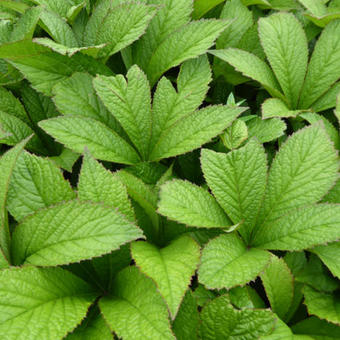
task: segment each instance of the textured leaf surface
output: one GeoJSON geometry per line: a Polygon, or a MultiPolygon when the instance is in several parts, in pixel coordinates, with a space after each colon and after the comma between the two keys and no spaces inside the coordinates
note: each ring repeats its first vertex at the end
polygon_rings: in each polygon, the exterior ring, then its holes
{"type": "Polygon", "coordinates": [[[201,315],[202,320],[201,329],[202,337],[207,340],[226,339],[234,340],[241,339],[259,339],[260,336],[268,334],[274,329],[275,323],[274,315],[270,311],[264,310],[257,310],[249,309],[237,310],[231,305],[227,296],[221,296],[208,303],[203,309],[201,315]]]}
{"type": "Polygon", "coordinates": [[[273,96],[284,99],[279,85],[271,69],[265,62],[255,55],[251,53],[244,51],[240,49],[232,48],[228,48],[224,50],[218,50],[210,51],[208,52],[232,65],[236,70],[240,72],[245,76],[250,78],[258,82],[263,85],[266,90],[273,96]]]}
{"type": "Polygon", "coordinates": [[[1,156],[0,161],[0,170],[1,174],[0,181],[0,247],[2,251],[4,256],[8,259],[10,258],[9,247],[10,240],[10,236],[8,226],[7,214],[6,207],[10,180],[13,173],[16,162],[20,154],[28,141],[28,138],[11,149],[1,156]]]}
{"type": "Polygon", "coordinates": [[[57,340],[64,337],[67,333],[77,326],[86,315],[88,308],[95,298],[91,289],[85,282],[66,271],[58,268],[43,268],[25,267],[23,268],[11,268],[0,272],[0,304],[2,313],[0,319],[0,333],[1,337],[10,340],[22,339],[33,340],[38,338],[45,339],[57,340]]]}
{"type": "Polygon", "coordinates": [[[259,249],[253,248],[248,249],[243,241],[236,234],[222,235],[210,241],[204,249],[202,253],[201,264],[199,270],[199,281],[206,286],[210,288],[231,288],[236,286],[243,285],[256,278],[263,270],[270,260],[270,253],[259,249]]]}
{"type": "Polygon", "coordinates": [[[189,182],[181,180],[175,180],[168,182],[161,187],[160,200],[158,206],[158,212],[163,215],[175,221],[196,227],[209,228],[225,228],[231,225],[230,221],[227,216],[223,211],[214,198],[210,195],[208,191],[189,182]]]}
{"type": "Polygon", "coordinates": [[[27,263],[36,265],[49,266],[65,264],[91,258],[102,255],[118,248],[125,243],[142,237],[142,231],[129,222],[121,215],[111,208],[96,204],[75,201],[71,201],[42,210],[26,218],[15,230],[13,237],[13,259],[16,264],[27,263]]]}
{"type": "Polygon", "coordinates": [[[132,2],[122,2],[119,4],[102,1],[99,5],[97,5],[86,27],[84,34],[84,44],[87,46],[91,46],[103,44],[108,44],[99,54],[100,57],[106,57],[114,54],[129,45],[140,37],[145,31],[150,21],[155,14],[156,8],[142,3],[132,2]]]}
{"type": "Polygon", "coordinates": [[[251,140],[246,146],[238,150],[233,151],[227,154],[219,153],[205,149],[202,150],[201,158],[202,170],[207,183],[221,206],[231,219],[234,224],[243,222],[240,232],[248,241],[255,223],[265,190],[267,175],[267,164],[266,155],[263,147],[256,140],[251,140]]]}
{"type": "Polygon", "coordinates": [[[65,115],[76,115],[89,117],[100,121],[117,132],[119,132],[116,121],[97,96],[92,85],[92,77],[86,73],[76,73],[67,79],[58,83],[53,89],[54,96],[54,100],[59,112],[65,115]]]}
{"type": "Polygon", "coordinates": [[[182,27],[162,41],[152,55],[148,64],[145,69],[144,69],[150,80],[151,85],[154,85],[155,83],[163,73],[169,69],[178,65],[188,59],[194,58],[206,52],[214,43],[216,39],[230,23],[226,21],[210,19],[208,20],[194,21],[182,27]]]}
{"type": "Polygon", "coordinates": [[[238,119],[233,122],[231,126],[228,127],[222,137],[222,140],[224,144],[228,149],[232,150],[238,148],[248,137],[248,132],[247,125],[243,121],[238,119]]]}
{"type": "Polygon", "coordinates": [[[263,120],[259,117],[255,117],[248,122],[247,121],[248,133],[249,138],[255,137],[262,143],[266,143],[275,140],[283,135],[287,127],[284,121],[278,118],[272,118],[263,120]]]}
{"type": "Polygon", "coordinates": [[[317,205],[313,205],[293,210],[288,214],[268,224],[256,234],[253,243],[255,246],[267,249],[299,251],[311,247],[340,239],[340,205],[334,204],[321,204],[317,205]]]}
{"type": "Polygon", "coordinates": [[[268,224],[284,214],[291,208],[319,201],[327,192],[332,186],[337,178],[338,164],[336,153],[321,125],[315,124],[307,128],[300,130],[288,139],[277,154],[270,169],[266,194],[261,215],[258,221],[259,225],[264,224],[268,224]]]}
{"type": "Polygon", "coordinates": [[[261,279],[264,285],[265,291],[270,303],[272,311],[278,315],[282,320],[289,311],[293,301],[294,289],[294,281],[292,273],[283,259],[277,257],[273,257],[271,261],[264,271],[261,275],[261,279]]]}
{"type": "Polygon", "coordinates": [[[274,72],[289,103],[290,108],[294,109],[297,107],[299,96],[304,80],[307,67],[308,55],[307,39],[302,27],[298,20],[292,14],[284,13],[276,13],[259,21],[259,34],[263,48],[274,72]]]}
{"type": "Polygon", "coordinates": [[[153,245],[145,242],[138,242],[132,243],[131,248],[132,256],[140,270],[155,281],[160,293],[164,298],[169,308],[172,318],[174,319],[184,295],[190,283],[192,277],[198,265],[200,257],[200,247],[193,239],[188,236],[182,236],[164,248],[160,249],[153,245]]]}
{"type": "Polygon", "coordinates": [[[340,325],[340,300],[338,294],[329,294],[320,292],[306,285],[304,288],[305,304],[310,315],[315,315],[321,319],[324,319],[335,324],[340,325]]]}
{"type": "Polygon", "coordinates": [[[54,118],[40,122],[39,126],[61,143],[76,152],[82,153],[85,147],[87,147],[93,156],[99,159],[126,164],[133,164],[138,162],[139,158],[137,152],[121,137],[115,132],[107,127],[103,124],[91,118],[70,115],[68,116],[54,118]]]}
{"type": "Polygon", "coordinates": [[[313,111],[318,112],[324,111],[331,108],[336,107],[337,97],[340,92],[340,81],[338,81],[326,92],[313,103],[311,107],[312,107],[313,111]]]}
{"type": "Polygon", "coordinates": [[[262,118],[264,119],[276,117],[282,118],[287,117],[295,117],[301,112],[298,110],[289,110],[289,109],[284,102],[277,98],[272,98],[265,100],[261,107],[262,113],[262,118]]]}
{"type": "Polygon", "coordinates": [[[340,255],[340,244],[337,240],[337,242],[323,246],[319,246],[312,249],[310,250],[314,253],[318,255],[318,256],[329,269],[334,276],[338,278],[340,278],[340,265],[339,261],[340,255]]]}
{"type": "Polygon", "coordinates": [[[40,209],[50,206],[62,201],[67,201],[75,198],[75,194],[71,188],[70,184],[64,179],[61,172],[49,159],[45,159],[25,152],[19,157],[12,175],[8,195],[7,206],[12,216],[18,221],[40,209]]]}
{"type": "Polygon", "coordinates": [[[113,289],[111,295],[100,300],[100,307],[105,319],[108,323],[113,331],[119,336],[127,340],[143,340],[147,337],[157,340],[175,339],[170,329],[167,309],[165,303],[157,291],[155,286],[151,279],[146,277],[135,267],[129,267],[120,272],[114,280],[113,289]]]}
{"type": "Polygon", "coordinates": [[[78,196],[81,201],[89,201],[103,203],[108,206],[113,206],[130,221],[134,221],[134,212],[127,194],[127,189],[121,181],[118,175],[114,174],[107,170],[88,153],[87,151],[84,155],[83,162],[78,183],[78,196]]]}
{"type": "Polygon", "coordinates": [[[121,74],[115,77],[97,77],[94,81],[94,86],[99,96],[105,105],[119,122],[141,154],[142,159],[147,159],[149,151],[149,146],[151,134],[152,121],[150,97],[150,88],[149,83],[145,75],[137,66],[133,66],[127,73],[127,82],[121,74]]]}
{"type": "Polygon", "coordinates": [[[196,111],[184,117],[178,121],[171,127],[164,131],[151,153],[150,160],[157,160],[162,158],[166,158],[178,155],[190,151],[199,147],[203,144],[208,142],[214,137],[220,133],[232,123],[246,108],[242,107],[214,106],[209,106],[209,107],[196,111]]]}
{"type": "Polygon", "coordinates": [[[308,109],[321,95],[323,95],[340,77],[340,20],[335,20],[330,23],[323,31],[315,47],[311,58],[302,92],[299,107],[308,109]]]}

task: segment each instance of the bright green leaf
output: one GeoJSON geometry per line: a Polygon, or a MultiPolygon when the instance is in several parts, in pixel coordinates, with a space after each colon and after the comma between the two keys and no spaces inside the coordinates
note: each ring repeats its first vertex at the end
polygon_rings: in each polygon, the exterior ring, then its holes
{"type": "Polygon", "coordinates": [[[337,242],[322,246],[319,246],[312,249],[310,251],[318,255],[318,256],[329,269],[334,276],[340,279],[340,264],[338,258],[339,260],[340,254],[340,244],[337,240],[337,242]]]}
{"type": "Polygon", "coordinates": [[[266,100],[265,100],[261,107],[262,114],[262,118],[264,119],[276,117],[280,118],[295,117],[302,111],[298,110],[289,110],[289,109],[284,102],[283,102],[279,99],[275,98],[271,98],[266,100]]]}

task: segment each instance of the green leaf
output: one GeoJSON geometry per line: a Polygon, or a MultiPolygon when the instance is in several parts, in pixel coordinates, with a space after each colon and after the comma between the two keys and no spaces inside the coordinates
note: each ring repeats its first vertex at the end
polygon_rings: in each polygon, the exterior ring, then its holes
{"type": "Polygon", "coordinates": [[[283,135],[287,127],[284,121],[278,118],[272,118],[263,120],[259,117],[255,117],[248,121],[247,120],[248,134],[249,138],[255,137],[262,143],[266,143],[275,140],[283,135]]]}
{"type": "Polygon", "coordinates": [[[227,154],[219,153],[206,149],[202,149],[201,160],[202,170],[205,178],[212,192],[221,206],[231,219],[234,224],[243,222],[240,231],[245,240],[249,241],[262,201],[265,190],[267,175],[267,162],[264,148],[256,140],[252,140],[239,150],[235,150],[227,154]]]}
{"type": "Polygon", "coordinates": [[[18,159],[11,178],[8,194],[7,205],[8,209],[11,214],[17,221],[21,221],[25,217],[43,208],[48,207],[62,201],[67,201],[75,198],[75,194],[70,185],[63,177],[61,172],[49,159],[45,159],[25,152],[18,159]]]}
{"type": "Polygon", "coordinates": [[[119,273],[114,280],[113,289],[112,293],[108,296],[101,299],[99,305],[105,319],[117,336],[129,340],[144,340],[146,336],[152,339],[175,339],[170,329],[168,317],[168,312],[165,303],[159,294],[152,280],[146,277],[135,267],[128,267],[119,273]]]}
{"type": "Polygon", "coordinates": [[[275,321],[274,315],[270,311],[266,310],[245,309],[239,310],[233,308],[227,296],[223,295],[213,300],[204,307],[201,313],[202,322],[201,327],[202,338],[206,340],[226,339],[235,340],[243,338],[246,339],[257,339],[261,336],[269,334],[274,329],[275,321]]]}
{"type": "Polygon", "coordinates": [[[198,330],[200,320],[198,310],[198,306],[195,298],[189,289],[184,297],[178,312],[175,320],[174,320],[172,328],[177,340],[198,340],[197,333],[197,328],[198,330]]]}
{"type": "Polygon", "coordinates": [[[228,48],[223,50],[217,50],[209,51],[209,53],[225,61],[234,67],[236,71],[241,72],[245,76],[250,78],[260,83],[272,96],[285,100],[284,96],[281,92],[280,86],[275,78],[274,74],[270,68],[265,62],[255,55],[246,51],[234,48],[228,48]]]}
{"type": "Polygon", "coordinates": [[[8,261],[10,258],[10,233],[8,225],[8,219],[6,207],[7,202],[8,192],[10,181],[18,158],[30,138],[29,137],[18,144],[14,147],[9,150],[1,156],[0,161],[0,171],[1,175],[0,180],[0,251],[8,261]]]}
{"type": "Polygon", "coordinates": [[[219,4],[225,1],[223,0],[198,0],[194,1],[194,10],[192,15],[194,19],[199,19],[202,17],[208,12],[219,4]]]}
{"type": "Polygon", "coordinates": [[[279,219],[273,220],[264,227],[260,228],[252,242],[254,246],[264,249],[298,251],[337,240],[340,236],[340,205],[334,204],[320,204],[318,205],[312,205],[293,210],[279,219]]]}
{"type": "Polygon", "coordinates": [[[248,108],[242,107],[214,106],[210,106],[194,112],[180,119],[169,128],[165,130],[151,152],[150,156],[150,160],[155,161],[164,158],[172,157],[195,149],[208,142],[214,137],[222,132],[226,128],[243,112],[248,108]]]}
{"type": "Polygon", "coordinates": [[[207,56],[203,55],[201,57],[189,60],[183,63],[180,70],[177,81],[177,92],[174,88],[171,82],[164,77],[159,81],[154,95],[153,104],[152,139],[152,146],[155,145],[164,131],[169,128],[180,119],[196,110],[202,104],[208,90],[211,79],[211,71],[209,62],[207,56]]]}
{"type": "Polygon", "coordinates": [[[338,294],[333,294],[323,293],[316,290],[308,286],[304,287],[305,304],[310,315],[315,315],[320,318],[336,324],[340,326],[340,300],[338,294]]]}
{"type": "Polygon", "coordinates": [[[147,74],[151,84],[153,86],[163,73],[172,68],[189,59],[194,58],[205,53],[214,43],[216,39],[226,28],[231,23],[228,21],[209,19],[211,20],[206,20],[194,21],[182,27],[164,39],[157,47],[144,70],[147,74]]]}
{"type": "Polygon", "coordinates": [[[87,316],[79,326],[71,333],[66,336],[64,340],[91,340],[95,339],[106,340],[112,340],[112,335],[110,330],[103,317],[99,312],[98,308],[90,309],[90,310],[87,316]]]}
{"type": "Polygon", "coordinates": [[[11,10],[13,10],[19,13],[24,13],[29,7],[27,4],[20,2],[9,0],[1,0],[0,3],[1,6],[11,10]]]}
{"type": "Polygon", "coordinates": [[[30,1],[33,2],[39,5],[41,5],[51,11],[65,18],[67,18],[68,12],[69,14],[72,10],[72,6],[73,7],[77,5],[82,1],[80,0],[70,0],[59,2],[57,2],[53,0],[34,0],[30,1]]]}
{"type": "Polygon", "coordinates": [[[9,267],[9,263],[2,250],[0,248],[0,270],[4,269],[9,267]]]}
{"type": "Polygon", "coordinates": [[[59,268],[46,268],[25,267],[21,268],[13,268],[0,271],[0,304],[2,313],[0,319],[0,336],[9,340],[22,338],[33,340],[38,338],[56,340],[63,338],[68,332],[73,330],[82,319],[86,316],[87,310],[95,298],[91,289],[85,282],[68,272],[59,268]]]}
{"type": "Polygon", "coordinates": [[[202,253],[201,264],[198,273],[200,282],[210,289],[215,288],[219,289],[224,288],[228,289],[237,286],[243,285],[256,278],[268,264],[271,257],[270,253],[260,249],[252,248],[248,249],[245,243],[238,236],[233,233],[220,236],[210,241],[204,248],[202,253]]]}
{"type": "Polygon", "coordinates": [[[83,42],[85,46],[91,46],[103,44],[103,43],[108,45],[101,50],[100,49],[98,56],[101,57],[107,57],[116,53],[132,43],[140,37],[145,31],[151,20],[156,13],[156,8],[152,6],[148,6],[142,3],[132,2],[125,2],[118,4],[103,1],[96,6],[85,28],[83,42]]]}
{"type": "Polygon", "coordinates": [[[13,248],[12,256],[16,264],[28,263],[41,266],[51,266],[60,265],[87,259],[105,254],[117,249],[123,244],[139,238],[143,236],[141,230],[127,220],[121,215],[111,208],[98,204],[74,201],[70,201],[40,211],[28,217],[20,224],[16,228],[13,235],[13,248]]]}
{"type": "Polygon", "coordinates": [[[273,162],[269,174],[268,183],[265,197],[261,213],[258,220],[258,225],[268,225],[278,218],[286,213],[292,208],[301,206],[319,201],[328,191],[336,181],[338,174],[338,162],[335,150],[331,144],[328,137],[320,124],[314,124],[295,133],[282,145],[273,162]]]}
{"type": "Polygon", "coordinates": [[[292,273],[283,259],[273,256],[271,261],[264,271],[261,275],[261,279],[265,289],[265,291],[270,303],[272,311],[278,315],[281,319],[285,319],[285,317],[289,311],[293,301],[294,289],[294,279],[292,273]]]}
{"type": "Polygon", "coordinates": [[[59,117],[46,120],[39,122],[39,126],[58,141],[75,152],[82,153],[85,147],[87,147],[93,156],[99,159],[125,164],[132,164],[140,162],[137,152],[121,137],[114,131],[110,129],[100,122],[91,118],[79,116],[68,115],[68,116],[59,117]]]}
{"type": "Polygon", "coordinates": [[[114,174],[107,170],[88,153],[90,152],[85,152],[78,182],[78,196],[81,201],[89,201],[103,203],[108,206],[113,206],[131,222],[135,221],[134,212],[128,197],[127,190],[121,181],[118,175],[114,174]]]}
{"type": "Polygon", "coordinates": [[[271,118],[275,117],[282,118],[295,117],[302,111],[298,110],[290,110],[282,100],[275,98],[270,98],[266,100],[265,100],[261,106],[262,116],[263,119],[271,118]]]}
{"type": "Polygon", "coordinates": [[[328,24],[322,33],[315,46],[309,65],[304,85],[301,94],[299,107],[307,109],[318,99],[328,91],[331,87],[340,77],[340,20],[335,20],[328,24]]]}
{"type": "Polygon", "coordinates": [[[121,128],[117,122],[111,114],[105,107],[96,94],[92,84],[93,77],[86,73],[75,73],[70,77],[58,83],[53,89],[54,96],[53,100],[57,107],[59,112],[65,115],[80,115],[98,120],[100,121],[118,133],[120,133],[121,128]]]}
{"type": "Polygon", "coordinates": [[[319,246],[312,249],[310,251],[318,255],[318,256],[322,261],[329,269],[334,276],[340,279],[340,264],[338,260],[340,255],[340,244],[337,240],[337,242],[333,243],[323,246],[319,246]]]}
{"type": "Polygon", "coordinates": [[[139,151],[143,160],[147,159],[149,151],[149,146],[151,135],[152,120],[151,109],[150,88],[149,83],[144,73],[137,66],[133,66],[127,73],[127,80],[121,75],[114,77],[108,77],[100,76],[94,79],[94,87],[101,100],[119,122],[128,135],[131,140],[139,151]]]}
{"type": "Polygon", "coordinates": [[[174,180],[166,183],[161,187],[160,198],[158,205],[158,212],[167,217],[180,223],[186,224],[190,226],[201,228],[227,228],[231,226],[230,220],[228,218],[216,201],[206,190],[189,182],[181,180],[174,180]]]}
{"type": "Polygon", "coordinates": [[[199,263],[200,255],[200,247],[193,239],[188,236],[183,236],[161,249],[153,245],[145,242],[138,242],[132,243],[131,248],[132,256],[140,270],[149,277],[153,279],[156,284],[161,295],[162,295],[168,306],[172,319],[174,319],[176,315],[182,300],[199,263]]]}
{"type": "Polygon", "coordinates": [[[338,180],[336,183],[327,194],[323,199],[322,201],[324,202],[335,203],[340,203],[340,181],[338,178],[338,180]]]}
{"type": "Polygon", "coordinates": [[[259,34],[261,41],[263,47],[270,64],[279,82],[291,109],[297,108],[300,93],[304,80],[307,68],[308,56],[307,38],[300,23],[292,14],[284,13],[277,13],[268,17],[259,19],[259,34]]]}
{"type": "Polygon", "coordinates": [[[247,125],[243,121],[238,119],[233,122],[232,125],[227,128],[225,132],[221,137],[223,143],[227,148],[231,150],[236,149],[248,138],[248,130],[247,125]]]}
{"type": "Polygon", "coordinates": [[[63,169],[71,173],[73,167],[75,163],[79,157],[79,154],[72,151],[72,150],[65,148],[63,148],[62,152],[57,156],[53,156],[49,158],[60,168],[63,169]]]}
{"type": "Polygon", "coordinates": [[[52,95],[52,89],[54,85],[70,76],[75,72],[80,72],[84,71],[94,75],[98,73],[108,75],[112,74],[111,70],[103,64],[88,56],[77,54],[70,58],[59,54],[52,51],[48,48],[27,40],[23,40],[14,43],[4,44],[0,46],[0,57],[11,63],[31,82],[33,87],[38,91],[50,96],[52,95]]]}
{"type": "Polygon", "coordinates": [[[228,292],[231,303],[232,304],[237,308],[241,309],[246,308],[264,308],[265,306],[264,302],[263,301],[260,297],[255,290],[248,285],[241,287],[236,287],[229,290],[228,292]]]}
{"type": "Polygon", "coordinates": [[[337,118],[339,125],[340,123],[340,92],[337,97],[336,103],[336,107],[334,113],[337,118]]]}
{"type": "Polygon", "coordinates": [[[340,327],[337,326],[324,320],[321,320],[314,316],[310,316],[312,317],[307,318],[292,326],[292,330],[293,330],[295,334],[301,334],[310,335],[314,339],[322,339],[326,340],[339,339],[340,337],[340,327]]]}
{"type": "Polygon", "coordinates": [[[340,92],[340,82],[338,81],[323,95],[316,100],[311,107],[313,111],[318,112],[327,110],[336,106],[337,98],[337,97],[340,92]]]}

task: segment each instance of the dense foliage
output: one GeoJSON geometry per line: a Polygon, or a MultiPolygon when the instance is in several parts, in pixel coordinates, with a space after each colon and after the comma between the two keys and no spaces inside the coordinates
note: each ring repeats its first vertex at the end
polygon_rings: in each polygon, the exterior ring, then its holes
{"type": "Polygon", "coordinates": [[[329,0],[44,0],[0,0],[0,339],[47,340],[61,339],[186,340],[260,339],[265,340],[321,340],[340,339],[340,203],[339,161],[340,80],[340,0],[329,0]]]}

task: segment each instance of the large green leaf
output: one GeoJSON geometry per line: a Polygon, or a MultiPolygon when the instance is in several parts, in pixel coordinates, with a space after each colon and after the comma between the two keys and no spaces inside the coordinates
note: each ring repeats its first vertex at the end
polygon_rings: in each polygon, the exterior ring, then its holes
{"type": "Polygon", "coordinates": [[[18,159],[11,178],[7,202],[8,209],[11,214],[17,221],[21,221],[24,217],[33,213],[38,210],[55,204],[62,201],[67,201],[75,198],[75,194],[71,188],[70,184],[64,179],[61,172],[54,163],[49,160],[25,152],[18,159]]]}
{"type": "Polygon", "coordinates": [[[48,266],[52,266],[76,262],[105,254],[117,249],[122,245],[130,241],[143,237],[141,230],[111,208],[98,204],[86,202],[70,201],[39,211],[25,219],[22,223],[17,226],[13,235],[13,242],[12,253],[13,259],[16,264],[28,263],[36,265],[48,266]]]}
{"type": "Polygon", "coordinates": [[[240,231],[243,237],[248,241],[256,220],[265,190],[267,175],[267,164],[266,155],[263,147],[256,140],[251,140],[243,148],[231,152],[227,154],[219,153],[206,149],[202,149],[201,159],[201,163],[204,176],[209,186],[217,200],[234,224],[242,222],[240,231]]]}
{"type": "Polygon", "coordinates": [[[53,89],[54,96],[53,100],[57,107],[59,112],[65,115],[79,115],[89,117],[100,121],[115,131],[119,133],[121,129],[119,125],[112,115],[105,107],[96,94],[92,84],[93,77],[86,73],[75,73],[70,77],[58,83],[53,89]]]}
{"type": "Polygon", "coordinates": [[[141,274],[136,267],[129,267],[120,272],[114,280],[113,289],[110,295],[100,300],[99,305],[102,312],[111,329],[119,336],[127,340],[145,340],[145,338],[166,340],[171,339],[175,339],[170,329],[170,324],[168,318],[168,312],[164,301],[159,294],[153,281],[141,274]]]}
{"type": "Polygon", "coordinates": [[[268,225],[278,218],[286,213],[292,208],[319,201],[328,191],[336,181],[338,174],[338,161],[336,153],[330,141],[321,124],[315,124],[299,131],[290,137],[281,147],[274,160],[270,169],[266,194],[261,213],[258,220],[258,225],[268,225]]]}
{"type": "Polygon", "coordinates": [[[213,197],[206,190],[187,181],[179,180],[174,180],[166,183],[161,187],[160,198],[158,205],[158,212],[167,217],[178,222],[186,224],[190,226],[206,228],[226,228],[230,226],[231,222],[213,197]]]}
{"type": "Polygon", "coordinates": [[[195,1],[194,2],[194,9],[193,14],[192,14],[194,19],[198,19],[200,18],[210,10],[215,7],[219,4],[223,2],[225,0],[197,0],[195,1]]]}
{"type": "Polygon", "coordinates": [[[98,121],[91,118],[79,116],[68,115],[68,116],[59,117],[39,122],[39,126],[61,143],[76,152],[82,153],[85,147],[87,147],[93,156],[99,159],[126,164],[133,164],[139,162],[139,157],[136,151],[121,137],[117,133],[98,121]]]}
{"type": "Polygon", "coordinates": [[[312,55],[308,69],[300,100],[299,107],[307,109],[319,98],[328,91],[331,87],[340,77],[340,20],[334,20],[326,26],[317,42],[312,55]]]}
{"type": "Polygon", "coordinates": [[[307,307],[308,313],[311,315],[315,315],[321,319],[324,319],[330,322],[334,323],[338,325],[340,324],[340,300],[338,294],[333,294],[320,292],[308,286],[304,286],[304,292],[305,300],[304,302],[307,307]]]}
{"type": "Polygon", "coordinates": [[[340,205],[336,204],[320,204],[318,205],[312,205],[292,210],[286,215],[268,224],[257,232],[253,241],[255,246],[265,249],[298,251],[319,245],[338,240],[340,236],[340,205]]]}
{"type": "Polygon", "coordinates": [[[137,66],[133,66],[127,73],[127,82],[121,74],[115,77],[108,77],[100,76],[94,79],[94,86],[97,93],[105,105],[119,122],[128,135],[131,140],[139,151],[143,160],[147,159],[149,151],[149,146],[151,135],[152,120],[151,109],[150,88],[149,83],[144,73],[137,66]]]}
{"type": "Polygon", "coordinates": [[[289,311],[293,301],[294,289],[294,281],[292,273],[283,259],[273,256],[271,261],[264,271],[261,275],[261,279],[264,285],[265,291],[270,303],[272,311],[278,315],[283,320],[289,311]]]}
{"type": "Polygon", "coordinates": [[[277,13],[268,17],[259,19],[259,34],[261,41],[263,47],[270,64],[279,82],[291,109],[296,109],[298,102],[300,93],[304,80],[307,67],[308,57],[308,52],[307,39],[302,26],[293,14],[283,13],[277,13]]]}
{"type": "Polygon", "coordinates": [[[103,44],[107,45],[98,54],[99,57],[107,57],[118,52],[139,38],[145,31],[150,21],[156,13],[156,8],[153,6],[149,6],[142,3],[134,2],[122,2],[119,4],[109,1],[101,1],[95,8],[90,19],[87,24],[85,29],[83,42],[85,46],[91,46],[103,44]]]}
{"type": "Polygon", "coordinates": [[[106,169],[89,154],[89,152],[85,152],[82,167],[79,175],[78,186],[78,196],[81,201],[89,201],[103,203],[108,206],[112,206],[119,209],[117,210],[129,220],[134,221],[135,220],[134,213],[131,203],[128,197],[126,186],[122,182],[118,175],[113,173],[106,169]]]}
{"type": "Polygon", "coordinates": [[[208,142],[214,137],[219,134],[233,122],[241,113],[248,108],[242,107],[220,106],[210,106],[194,112],[177,121],[169,128],[164,131],[155,145],[150,155],[150,160],[155,161],[164,158],[172,157],[195,149],[208,142]]]}
{"type": "Polygon", "coordinates": [[[95,298],[93,291],[85,282],[68,272],[59,268],[46,268],[25,267],[21,268],[13,268],[0,271],[0,304],[1,308],[0,323],[0,334],[1,338],[11,340],[21,339],[34,340],[38,338],[43,339],[58,340],[62,338],[76,327],[86,315],[87,310],[95,298]]]}
{"type": "Polygon", "coordinates": [[[184,295],[191,281],[191,278],[194,274],[199,262],[200,256],[200,247],[193,239],[188,236],[183,236],[161,249],[151,244],[144,242],[138,242],[132,243],[131,248],[132,256],[140,270],[155,281],[159,291],[166,301],[172,317],[174,320],[184,295]]]}
{"type": "Polygon", "coordinates": [[[201,264],[198,272],[199,276],[199,281],[207,287],[220,289],[223,288],[231,288],[236,286],[243,285],[256,278],[268,264],[271,257],[270,253],[256,248],[247,248],[246,244],[239,237],[233,233],[233,234],[222,235],[210,241],[204,248],[202,253],[201,264]]]}
{"type": "Polygon", "coordinates": [[[267,335],[273,331],[275,324],[275,317],[270,311],[266,310],[245,309],[241,310],[234,309],[227,296],[223,295],[208,303],[203,309],[201,313],[202,322],[201,327],[202,338],[206,340],[228,339],[232,340],[245,339],[259,339],[260,336],[267,335]]]}
{"type": "Polygon", "coordinates": [[[29,139],[29,138],[24,140],[11,149],[1,156],[0,161],[0,171],[1,175],[0,180],[0,249],[6,259],[9,260],[10,258],[10,234],[8,224],[8,220],[6,206],[7,202],[8,192],[10,181],[18,158],[20,154],[23,150],[29,139]]]}

